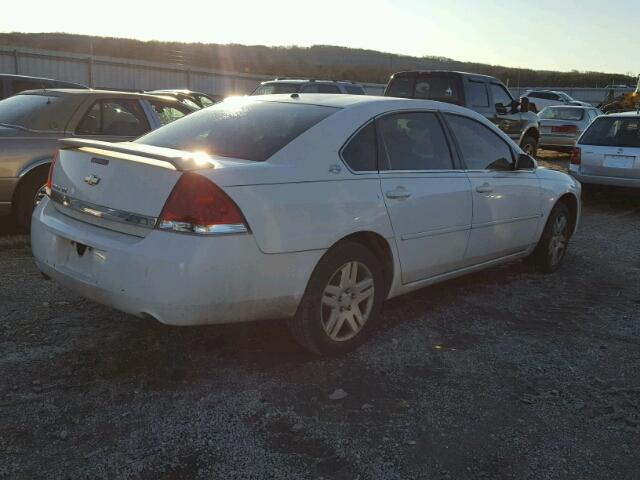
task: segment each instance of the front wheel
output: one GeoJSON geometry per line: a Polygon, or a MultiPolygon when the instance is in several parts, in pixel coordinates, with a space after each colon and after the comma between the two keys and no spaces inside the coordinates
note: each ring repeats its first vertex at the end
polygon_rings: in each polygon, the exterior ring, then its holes
{"type": "Polygon", "coordinates": [[[568,207],[563,203],[557,203],[550,214],[541,238],[537,246],[528,260],[539,270],[546,273],[551,273],[557,270],[561,265],[564,259],[570,237],[571,215],[568,207]]]}
{"type": "Polygon", "coordinates": [[[367,338],[379,313],[384,296],[384,279],[379,261],[369,249],[359,243],[349,242],[334,247],[323,256],[312,275],[298,310],[289,324],[294,338],[304,347],[315,353],[323,355],[337,355],[353,350],[367,338]]]}

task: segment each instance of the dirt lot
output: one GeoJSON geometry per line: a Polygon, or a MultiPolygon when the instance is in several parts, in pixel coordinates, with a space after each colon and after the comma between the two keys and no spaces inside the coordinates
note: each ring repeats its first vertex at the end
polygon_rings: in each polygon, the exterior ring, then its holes
{"type": "MultiPolygon", "coordinates": [[[[564,268],[552,276],[537,275],[518,262],[423,290],[387,303],[377,335],[360,350],[341,359],[317,360],[295,346],[283,325],[276,323],[177,329],[130,317],[78,297],[41,278],[32,263],[26,239],[5,225],[0,247],[0,478],[111,478],[172,479],[202,478],[449,479],[505,478],[522,479],[639,479],[640,471],[640,201],[606,194],[586,203],[580,231],[573,239],[564,268]],[[329,399],[338,388],[347,394],[340,400],[329,399]]],[[[561,167],[567,161],[547,158],[552,166],[561,167]]]]}

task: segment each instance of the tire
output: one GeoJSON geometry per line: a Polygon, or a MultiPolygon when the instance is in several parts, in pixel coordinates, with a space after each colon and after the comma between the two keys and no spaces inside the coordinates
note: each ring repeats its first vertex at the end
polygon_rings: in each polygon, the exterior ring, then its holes
{"type": "Polygon", "coordinates": [[[531,255],[527,260],[531,264],[538,270],[545,273],[552,273],[559,269],[564,259],[571,235],[570,228],[572,224],[571,212],[565,203],[557,203],[554,207],[550,214],[539,242],[531,255]]]}
{"type": "Polygon", "coordinates": [[[322,257],[311,276],[307,288],[295,315],[289,322],[289,326],[296,341],[311,352],[325,356],[339,355],[351,351],[363,343],[370,334],[379,314],[385,294],[385,284],[381,264],[373,253],[367,247],[355,242],[345,242],[332,248],[322,257]],[[354,282],[351,276],[354,272],[354,264],[356,277],[354,282]],[[360,290],[360,300],[358,303],[358,290],[360,290]]]}
{"type": "Polygon", "coordinates": [[[535,158],[536,158],[537,154],[538,146],[537,140],[533,136],[529,135],[525,135],[520,144],[520,146],[524,152],[535,158]]]}
{"type": "Polygon", "coordinates": [[[43,189],[46,183],[48,174],[48,169],[44,168],[39,168],[22,179],[14,196],[14,204],[13,211],[16,222],[21,229],[26,232],[30,232],[31,218],[32,214],[35,207],[43,197],[36,198],[36,195],[43,193],[43,189]]]}

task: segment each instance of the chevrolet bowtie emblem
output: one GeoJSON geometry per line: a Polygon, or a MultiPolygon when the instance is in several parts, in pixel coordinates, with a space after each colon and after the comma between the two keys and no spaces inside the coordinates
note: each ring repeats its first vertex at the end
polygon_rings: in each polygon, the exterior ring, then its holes
{"type": "Polygon", "coordinates": [[[89,175],[84,178],[84,182],[91,186],[93,186],[97,185],[100,182],[101,178],[93,174],[92,174],[90,175],[89,175]]]}

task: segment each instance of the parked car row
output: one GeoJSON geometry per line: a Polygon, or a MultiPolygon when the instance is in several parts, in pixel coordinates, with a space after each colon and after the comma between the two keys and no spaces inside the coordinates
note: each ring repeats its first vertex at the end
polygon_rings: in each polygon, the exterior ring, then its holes
{"type": "Polygon", "coordinates": [[[559,269],[580,217],[581,182],[635,185],[640,179],[640,115],[603,116],[596,108],[584,105],[549,106],[536,115],[527,99],[515,100],[496,78],[459,72],[417,71],[394,74],[382,98],[348,93],[349,82],[280,79],[262,83],[251,96],[233,97],[201,109],[193,92],[167,91],[148,93],[53,89],[28,91],[0,102],[0,139],[14,164],[14,182],[5,182],[24,221],[31,218],[32,249],[41,273],[89,298],[131,314],[173,325],[211,324],[286,317],[294,337],[310,351],[330,355],[349,351],[365,341],[375,324],[383,301],[440,281],[522,257],[546,273],[559,269]],[[534,156],[538,147],[572,148],[570,175],[538,167],[534,156]],[[321,85],[332,85],[338,92],[322,93],[321,85]]]}

